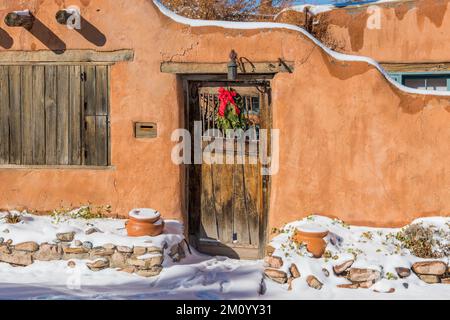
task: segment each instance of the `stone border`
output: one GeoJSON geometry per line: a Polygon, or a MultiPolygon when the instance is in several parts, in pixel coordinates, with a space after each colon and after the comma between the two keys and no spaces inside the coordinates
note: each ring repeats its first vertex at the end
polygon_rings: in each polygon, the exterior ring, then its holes
{"type": "MultiPolygon", "coordinates": [[[[163,268],[164,253],[168,246],[162,248],[153,246],[136,246],[132,247],[110,244],[94,247],[92,243],[88,241],[82,242],[78,240],[74,240],[75,232],[69,232],[56,234],[57,240],[53,243],[45,243],[39,244],[33,241],[25,242],[13,245],[11,240],[4,241],[0,237],[0,262],[4,262],[14,266],[26,266],[30,265],[35,261],[47,261],[70,260],[74,259],[81,260],[89,260],[86,264],[89,269],[93,271],[99,271],[108,268],[114,268],[129,273],[133,273],[145,277],[150,277],[159,275],[163,268]]],[[[183,245],[184,240],[172,246],[169,250],[168,255],[174,262],[178,262],[185,257],[185,251],[183,245]]],[[[69,261],[68,266],[75,267],[74,261],[69,261]]]]}

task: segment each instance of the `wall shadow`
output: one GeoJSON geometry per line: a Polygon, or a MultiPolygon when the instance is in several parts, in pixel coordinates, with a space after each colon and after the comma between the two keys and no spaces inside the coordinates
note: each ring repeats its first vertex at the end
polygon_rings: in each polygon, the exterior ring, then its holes
{"type": "Polygon", "coordinates": [[[56,54],[63,54],[66,50],[66,44],[54,33],[39,20],[35,19],[33,26],[29,31],[29,32],[48,48],[56,54]]]}
{"type": "Polygon", "coordinates": [[[13,39],[4,29],[0,28],[0,47],[4,48],[5,49],[10,49],[13,45],[14,41],[13,39]]]}
{"type": "Polygon", "coordinates": [[[87,40],[93,44],[100,47],[105,45],[107,41],[106,36],[98,29],[87,20],[85,18],[81,17],[80,25],[82,30],[74,29],[87,40]]]}

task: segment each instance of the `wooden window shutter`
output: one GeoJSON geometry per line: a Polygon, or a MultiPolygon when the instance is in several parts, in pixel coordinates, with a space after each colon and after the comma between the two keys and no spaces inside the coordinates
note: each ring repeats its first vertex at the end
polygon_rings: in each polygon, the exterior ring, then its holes
{"type": "Polygon", "coordinates": [[[23,65],[21,66],[0,66],[0,165],[82,165],[105,166],[109,165],[109,66],[45,65],[23,65]]]}
{"type": "Polygon", "coordinates": [[[84,134],[84,164],[89,165],[105,166],[109,164],[109,80],[109,66],[85,66],[82,77],[84,80],[84,117],[85,121],[84,134]]]}

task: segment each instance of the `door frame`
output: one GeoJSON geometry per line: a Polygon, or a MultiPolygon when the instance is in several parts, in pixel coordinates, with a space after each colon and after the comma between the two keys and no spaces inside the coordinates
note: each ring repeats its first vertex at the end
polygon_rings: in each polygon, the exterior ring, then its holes
{"type": "MultiPolygon", "coordinates": [[[[267,105],[265,119],[267,122],[268,135],[269,139],[268,144],[270,145],[271,128],[273,128],[272,113],[272,99],[271,94],[272,80],[275,74],[268,74],[240,75],[236,81],[228,81],[226,75],[218,74],[191,74],[187,75],[179,75],[182,85],[184,102],[183,105],[183,128],[189,131],[189,126],[191,110],[190,99],[190,88],[192,83],[201,82],[228,82],[245,83],[250,85],[264,82],[267,86],[268,90],[265,101],[267,105]]],[[[264,258],[269,233],[268,226],[268,222],[270,206],[271,182],[271,176],[262,176],[262,196],[261,221],[259,231],[259,238],[258,259],[264,258]]],[[[197,248],[197,237],[196,230],[191,230],[191,222],[192,216],[189,211],[189,205],[191,197],[190,183],[191,179],[190,174],[190,165],[185,164],[183,172],[184,190],[182,190],[183,194],[183,201],[182,205],[185,218],[185,234],[188,238],[190,244],[197,248]]],[[[238,258],[246,258],[245,249],[243,254],[238,258]]],[[[268,155],[272,155],[269,147],[268,155]]]]}

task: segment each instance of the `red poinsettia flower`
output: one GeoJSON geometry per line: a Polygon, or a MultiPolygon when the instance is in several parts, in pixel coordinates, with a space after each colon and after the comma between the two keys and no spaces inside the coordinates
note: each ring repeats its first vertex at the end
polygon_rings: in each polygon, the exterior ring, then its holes
{"type": "Polygon", "coordinates": [[[227,90],[222,87],[219,90],[219,99],[220,103],[218,113],[220,117],[225,117],[225,113],[228,103],[232,104],[235,108],[236,114],[239,115],[240,111],[236,104],[235,100],[234,99],[237,95],[235,91],[229,90],[227,90]]]}

